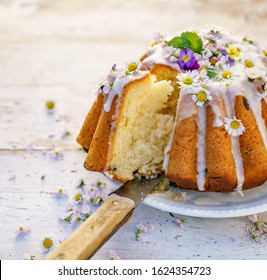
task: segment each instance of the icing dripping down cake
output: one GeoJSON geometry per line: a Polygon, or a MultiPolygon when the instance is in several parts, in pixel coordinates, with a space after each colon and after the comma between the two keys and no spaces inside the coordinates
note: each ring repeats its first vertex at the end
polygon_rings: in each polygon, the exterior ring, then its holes
{"type": "Polygon", "coordinates": [[[158,33],[140,60],[131,61],[123,66],[114,65],[106,79],[99,87],[95,101],[88,113],[76,141],[88,152],[84,165],[87,170],[103,172],[114,179],[125,182],[141,176],[153,177],[164,171],[168,179],[181,188],[202,191],[238,191],[255,187],[264,183],[267,179],[267,50],[261,49],[256,41],[246,37],[233,35],[222,29],[212,29],[184,32],[178,35],[165,37],[158,33]]]}

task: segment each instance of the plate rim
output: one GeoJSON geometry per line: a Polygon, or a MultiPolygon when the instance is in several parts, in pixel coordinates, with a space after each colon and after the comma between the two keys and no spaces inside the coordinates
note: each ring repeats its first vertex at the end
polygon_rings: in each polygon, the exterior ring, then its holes
{"type": "MultiPolygon", "coordinates": [[[[166,197],[165,200],[160,198],[155,194],[150,194],[142,201],[145,205],[167,212],[191,217],[204,218],[229,218],[242,217],[261,213],[267,211],[267,196],[266,201],[260,200],[258,205],[250,206],[246,206],[249,202],[249,200],[242,203],[243,207],[238,207],[235,209],[233,209],[232,205],[227,206],[229,209],[214,209],[207,209],[208,206],[211,207],[212,205],[207,205],[203,204],[197,209],[192,207],[189,203],[187,208],[185,203],[180,203],[174,204],[175,201],[170,199],[166,197]]],[[[267,182],[260,186],[266,187],[266,196],[267,194],[267,182]]],[[[253,191],[257,192],[258,187],[253,189],[253,191]]],[[[186,192],[186,190],[181,190],[182,192],[186,192]]],[[[169,189],[174,189],[173,187],[169,189]]],[[[177,190],[181,189],[175,188],[177,190]]]]}

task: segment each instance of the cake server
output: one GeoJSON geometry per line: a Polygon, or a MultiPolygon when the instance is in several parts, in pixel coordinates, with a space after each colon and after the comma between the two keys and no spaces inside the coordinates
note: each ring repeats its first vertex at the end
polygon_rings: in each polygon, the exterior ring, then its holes
{"type": "Polygon", "coordinates": [[[125,184],[115,191],[110,194],[109,196],[97,210],[72,233],[72,234],[50,253],[47,255],[45,259],[56,260],[75,260],[88,259],[93,256],[96,251],[127,221],[135,209],[146,196],[162,181],[165,176],[163,174],[154,179],[135,179],[125,184]]]}

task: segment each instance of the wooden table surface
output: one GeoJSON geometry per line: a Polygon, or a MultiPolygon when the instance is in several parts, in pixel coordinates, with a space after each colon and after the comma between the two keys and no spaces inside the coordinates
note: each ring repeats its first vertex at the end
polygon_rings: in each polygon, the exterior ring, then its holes
{"type": "MultiPolygon", "coordinates": [[[[83,0],[41,1],[0,1],[0,212],[0,259],[22,259],[25,253],[33,256],[37,259],[42,259],[46,253],[41,244],[41,240],[52,232],[58,241],[67,237],[76,227],[58,220],[77,191],[77,185],[81,179],[88,183],[93,182],[96,177],[107,182],[108,188],[115,185],[100,174],[94,174],[83,169],[85,154],[74,141],[94,97],[94,92],[98,83],[108,72],[113,63],[119,64],[142,55],[155,32],[172,33],[184,30],[194,26],[204,26],[208,24],[222,25],[234,32],[247,32],[267,46],[266,26],[267,20],[267,1],[233,1],[227,0],[222,2],[209,0],[195,1],[131,0],[87,1],[83,0]],[[14,232],[19,226],[28,224],[32,227],[29,235],[16,237],[14,232]],[[56,199],[50,194],[60,188],[67,190],[69,195],[66,199],[56,199]],[[55,100],[55,109],[53,113],[49,113],[45,105],[47,100],[55,100]],[[55,150],[61,150],[63,159],[56,160],[49,155],[55,150]],[[63,138],[64,131],[68,131],[72,134],[63,138]],[[29,2],[37,4],[29,6],[29,2]]],[[[109,259],[111,249],[120,259],[267,259],[267,247],[266,231],[267,213],[258,214],[260,231],[255,238],[251,238],[256,226],[246,217],[223,219],[211,219],[187,217],[175,215],[152,208],[142,204],[136,211],[134,218],[115,234],[95,255],[93,259],[109,259]],[[151,226],[150,232],[142,234],[138,242],[135,238],[136,225],[142,221],[148,221],[151,226]],[[180,228],[175,222],[175,218],[185,219],[184,228],[180,228]]]]}

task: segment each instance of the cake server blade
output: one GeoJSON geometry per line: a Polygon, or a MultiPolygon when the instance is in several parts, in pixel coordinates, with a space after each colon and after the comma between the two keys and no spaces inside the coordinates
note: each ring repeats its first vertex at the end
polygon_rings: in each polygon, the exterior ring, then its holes
{"type": "Polygon", "coordinates": [[[74,232],[49,254],[44,258],[50,260],[78,260],[91,258],[95,253],[125,222],[127,222],[132,215],[134,210],[147,195],[165,178],[164,173],[155,179],[135,179],[123,185],[118,189],[110,194],[109,196],[93,214],[77,228],[74,232]]]}
{"type": "Polygon", "coordinates": [[[125,197],[131,199],[135,202],[135,208],[139,205],[146,196],[162,181],[165,176],[166,175],[162,174],[158,177],[153,179],[137,179],[137,178],[123,185],[119,188],[110,194],[116,194],[122,197],[125,197]]]}

